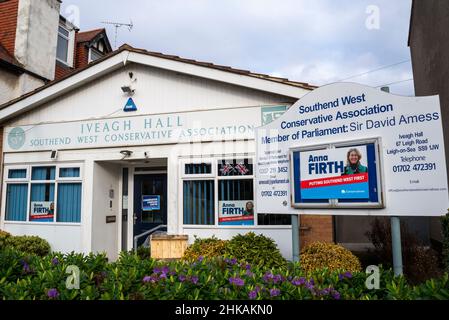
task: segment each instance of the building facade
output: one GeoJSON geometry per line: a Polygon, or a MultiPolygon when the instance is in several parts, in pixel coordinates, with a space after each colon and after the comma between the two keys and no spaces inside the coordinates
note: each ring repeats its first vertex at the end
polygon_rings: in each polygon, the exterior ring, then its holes
{"type": "MultiPolygon", "coordinates": [[[[449,87],[447,81],[449,74],[449,36],[447,32],[449,28],[449,2],[444,0],[435,0],[417,1],[413,0],[412,5],[408,44],[410,48],[412,63],[415,93],[418,96],[439,95],[442,115],[443,123],[449,122],[449,87]]],[[[441,224],[439,218],[430,218],[430,239],[439,242],[442,242],[441,224]]],[[[449,158],[449,130],[448,126],[443,126],[443,130],[445,139],[445,146],[446,158],[449,158]]],[[[447,162],[447,168],[449,171],[449,162],[447,162]]]]}
{"type": "Polygon", "coordinates": [[[60,0],[41,1],[23,0],[2,0],[0,4],[0,105],[34,90],[53,80],[58,79],[78,69],[85,67],[91,62],[111,52],[112,50],[104,28],[79,33],[79,29],[60,15],[60,0]]]}
{"type": "MultiPolygon", "coordinates": [[[[192,60],[137,49],[124,45],[118,51],[94,62],[81,71],[49,84],[22,98],[3,105],[0,109],[0,120],[4,127],[3,176],[0,229],[16,234],[38,235],[48,240],[55,251],[106,252],[113,260],[121,250],[131,250],[136,235],[160,225],[166,225],[168,234],[187,234],[190,238],[215,236],[226,239],[238,234],[253,231],[274,238],[286,258],[292,257],[290,216],[257,214],[253,168],[255,152],[254,128],[274,119],[314,87],[306,84],[192,60]]],[[[303,230],[316,239],[332,241],[332,217],[309,217],[302,226],[303,230]]]]}

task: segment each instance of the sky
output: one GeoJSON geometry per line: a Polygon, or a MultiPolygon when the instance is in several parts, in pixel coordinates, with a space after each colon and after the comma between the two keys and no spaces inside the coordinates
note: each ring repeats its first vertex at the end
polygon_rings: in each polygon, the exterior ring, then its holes
{"type": "Polygon", "coordinates": [[[407,45],[411,0],[236,0],[63,0],[61,14],[80,27],[81,31],[106,27],[111,43],[114,47],[115,27],[101,23],[107,21],[128,23],[132,21],[133,27],[130,32],[126,26],[118,29],[117,46],[127,43],[135,47],[179,56],[287,78],[319,86],[343,80],[365,84],[375,87],[389,84],[391,94],[414,95],[411,66],[409,49],[407,45]],[[394,64],[396,65],[359,76],[351,77],[394,64]]]}

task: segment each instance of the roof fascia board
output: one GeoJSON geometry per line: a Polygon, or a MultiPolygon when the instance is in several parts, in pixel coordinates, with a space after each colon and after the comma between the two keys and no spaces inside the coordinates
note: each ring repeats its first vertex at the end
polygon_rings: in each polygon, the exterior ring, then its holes
{"type": "Polygon", "coordinates": [[[47,102],[51,100],[83,85],[123,66],[129,53],[125,51],[104,61],[64,80],[24,99],[1,110],[0,111],[0,121],[3,122],[21,113],[27,112],[27,111],[32,109],[36,106],[47,102]]]}
{"type": "Polygon", "coordinates": [[[131,52],[128,59],[129,61],[140,64],[147,65],[163,69],[204,78],[232,84],[258,90],[286,96],[298,99],[310,91],[305,89],[264,79],[259,79],[246,75],[241,75],[229,72],[182,62],[148,55],[134,52],[131,52]]]}

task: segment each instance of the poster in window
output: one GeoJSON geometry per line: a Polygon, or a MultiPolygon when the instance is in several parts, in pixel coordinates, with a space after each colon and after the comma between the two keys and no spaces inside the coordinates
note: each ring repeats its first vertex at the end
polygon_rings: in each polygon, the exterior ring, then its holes
{"type": "Polygon", "coordinates": [[[145,211],[151,211],[160,210],[160,195],[142,195],[142,210],[145,211]]]}
{"type": "Polygon", "coordinates": [[[33,221],[53,221],[54,213],[54,202],[50,201],[32,201],[31,204],[31,209],[30,220],[33,221]]]}
{"type": "Polygon", "coordinates": [[[254,200],[246,200],[244,201],[219,201],[219,225],[254,225],[254,200]]]}
{"type": "Polygon", "coordinates": [[[218,176],[248,176],[253,175],[253,166],[252,159],[224,159],[218,161],[218,176]]]}

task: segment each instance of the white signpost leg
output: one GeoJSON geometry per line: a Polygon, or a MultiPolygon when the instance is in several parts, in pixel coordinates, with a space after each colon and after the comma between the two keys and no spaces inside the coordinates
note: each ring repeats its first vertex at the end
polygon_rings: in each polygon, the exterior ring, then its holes
{"type": "Polygon", "coordinates": [[[299,241],[299,215],[295,214],[293,214],[292,216],[291,214],[292,228],[292,246],[293,258],[293,262],[299,262],[299,252],[300,248],[299,241]]]}
{"type": "Polygon", "coordinates": [[[396,216],[393,216],[389,219],[391,219],[391,228],[392,244],[393,262],[393,266],[394,272],[396,276],[399,276],[403,274],[402,253],[401,237],[400,222],[400,218],[396,216]]]}

